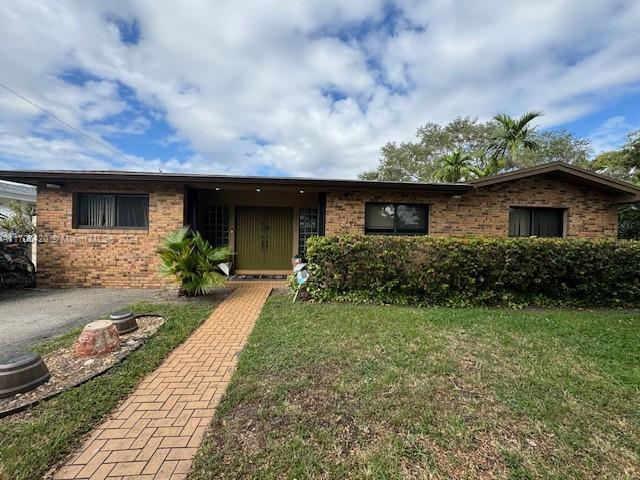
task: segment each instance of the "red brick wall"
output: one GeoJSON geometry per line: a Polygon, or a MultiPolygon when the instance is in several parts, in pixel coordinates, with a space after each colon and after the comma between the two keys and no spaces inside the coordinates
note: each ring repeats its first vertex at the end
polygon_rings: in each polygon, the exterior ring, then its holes
{"type": "MultiPolygon", "coordinates": [[[[114,185],[71,183],[60,189],[51,189],[39,184],[37,204],[39,238],[47,243],[39,245],[37,284],[42,287],[159,287],[168,285],[169,281],[158,274],[158,259],[155,251],[165,235],[183,225],[184,205],[183,185],[145,183],[114,185]],[[73,192],[133,192],[149,194],[149,230],[134,230],[74,229],[72,208],[73,192]]],[[[566,236],[583,238],[615,237],[617,233],[617,206],[611,196],[597,190],[556,178],[535,177],[482,188],[454,199],[450,194],[366,191],[328,192],[326,208],[326,234],[348,233],[363,234],[365,202],[412,202],[430,204],[429,231],[431,235],[457,235],[474,234],[506,237],[508,233],[508,209],[513,205],[567,208],[566,223],[566,236]]]]}
{"type": "Polygon", "coordinates": [[[592,238],[617,236],[617,206],[610,195],[591,188],[550,177],[534,177],[481,188],[471,193],[463,194],[460,199],[452,198],[452,194],[395,192],[331,192],[327,194],[326,217],[326,234],[350,233],[355,234],[364,234],[364,215],[366,202],[408,202],[430,204],[429,234],[434,235],[464,235],[471,234],[495,236],[508,236],[508,212],[510,206],[554,207],[567,209],[565,232],[567,237],[592,238]]]}
{"type": "Polygon", "coordinates": [[[37,200],[38,230],[40,241],[47,241],[39,246],[37,282],[38,287],[133,287],[137,288],[160,287],[168,285],[169,281],[158,274],[158,258],[155,251],[165,235],[183,225],[183,189],[182,185],[158,184],[129,184],[109,185],[76,183],[57,189],[51,189],[39,184],[37,200]],[[109,229],[73,229],[72,203],[74,192],[122,192],[149,193],[149,230],[109,229]]]}

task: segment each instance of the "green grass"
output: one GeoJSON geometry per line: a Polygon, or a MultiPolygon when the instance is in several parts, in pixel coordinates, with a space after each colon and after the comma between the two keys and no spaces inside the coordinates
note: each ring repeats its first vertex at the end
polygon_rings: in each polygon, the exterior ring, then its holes
{"type": "Polygon", "coordinates": [[[502,478],[506,479],[561,478],[638,478],[640,474],[640,313],[636,311],[610,311],[413,308],[335,304],[292,304],[288,297],[272,297],[263,310],[197,459],[191,479],[220,478],[365,478],[388,479],[413,478],[502,478]]]}
{"type": "MultiPolygon", "coordinates": [[[[107,373],[42,403],[29,410],[26,414],[0,420],[0,478],[4,480],[38,479],[53,465],[76,447],[84,436],[125,398],[145,375],[154,370],[173,349],[185,340],[192,331],[200,325],[213,308],[213,302],[195,302],[157,305],[139,304],[132,307],[135,312],[156,312],[164,316],[166,321],[150,340],[107,373]]],[[[61,347],[72,344],[80,330],[76,329],[35,348],[43,355],[61,347]]]]}
{"type": "Polygon", "coordinates": [[[83,327],[77,327],[65,333],[48,340],[31,348],[31,350],[44,356],[61,348],[71,346],[79,336],[83,329],[83,327]]]}

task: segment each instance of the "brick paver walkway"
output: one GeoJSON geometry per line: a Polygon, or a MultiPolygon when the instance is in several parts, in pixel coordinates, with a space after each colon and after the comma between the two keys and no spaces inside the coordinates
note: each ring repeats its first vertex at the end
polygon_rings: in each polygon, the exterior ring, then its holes
{"type": "Polygon", "coordinates": [[[235,367],[238,356],[272,288],[284,286],[282,282],[247,282],[234,284],[235,290],[215,310],[202,326],[167,358],[159,368],[145,378],[131,395],[104,423],[97,427],[75,456],[54,474],[54,479],[175,479],[186,478],[194,456],[235,367]]]}

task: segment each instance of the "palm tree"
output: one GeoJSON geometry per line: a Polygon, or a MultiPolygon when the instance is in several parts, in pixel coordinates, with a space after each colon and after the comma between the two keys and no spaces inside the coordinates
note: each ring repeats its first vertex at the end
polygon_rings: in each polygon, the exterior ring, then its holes
{"type": "Polygon", "coordinates": [[[433,176],[435,179],[448,182],[459,182],[471,178],[480,176],[480,172],[478,168],[473,165],[473,158],[469,155],[456,149],[453,153],[442,157],[439,161],[433,176]]]}
{"type": "Polygon", "coordinates": [[[489,166],[490,173],[498,173],[499,170],[506,167],[511,168],[520,166],[518,159],[520,153],[525,149],[532,150],[537,150],[539,145],[533,137],[534,132],[536,127],[529,125],[534,119],[543,115],[542,112],[534,111],[524,113],[521,117],[515,118],[505,114],[498,114],[493,118],[498,124],[488,148],[491,160],[489,166]]]}
{"type": "Polygon", "coordinates": [[[218,270],[217,265],[228,260],[231,254],[230,249],[226,247],[215,248],[197,232],[190,231],[190,227],[186,226],[167,236],[157,251],[160,258],[160,273],[173,278],[179,283],[179,295],[193,296],[206,294],[211,288],[225,284],[225,280],[218,270]]]}

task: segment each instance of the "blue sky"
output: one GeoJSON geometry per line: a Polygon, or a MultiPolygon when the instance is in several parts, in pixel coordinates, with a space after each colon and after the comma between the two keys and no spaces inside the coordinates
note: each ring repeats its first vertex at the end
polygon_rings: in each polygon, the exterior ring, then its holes
{"type": "Polygon", "coordinates": [[[487,119],[502,111],[516,116],[526,110],[544,110],[539,128],[565,128],[592,141],[594,153],[620,146],[630,130],[640,129],[640,1],[588,2],[573,0],[522,2],[459,0],[386,0],[305,2],[258,0],[203,2],[167,1],[32,1],[9,2],[0,12],[0,42],[13,47],[0,50],[0,81],[109,147],[105,148],[68,129],[9,92],[0,88],[0,169],[113,169],[336,177],[352,177],[377,165],[380,147],[387,142],[412,140],[418,127],[430,121],[445,123],[460,115],[487,119]]]}

